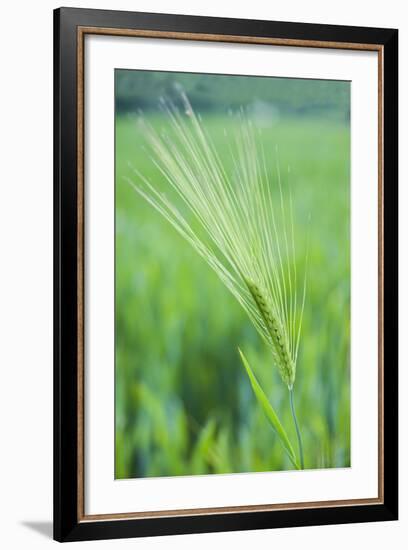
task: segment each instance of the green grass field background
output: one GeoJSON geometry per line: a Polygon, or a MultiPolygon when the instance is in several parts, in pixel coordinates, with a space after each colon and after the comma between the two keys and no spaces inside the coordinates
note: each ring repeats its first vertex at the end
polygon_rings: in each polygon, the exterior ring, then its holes
{"type": "MultiPolygon", "coordinates": [[[[116,120],[116,338],[115,391],[116,395],[115,478],[283,470],[291,466],[255,398],[238,355],[238,346],[243,349],[294,444],[296,439],[289,407],[288,392],[271,360],[270,354],[241,308],[207,265],[164,219],[139,197],[127,182],[126,177],[136,179],[129,162],[159,186],[166,187],[142,147],[144,140],[136,123],[136,114],[118,112],[116,120]]],[[[349,362],[350,330],[349,161],[350,135],[348,123],[338,117],[298,116],[288,113],[262,126],[263,142],[272,183],[276,180],[276,163],[280,165],[284,186],[289,176],[293,195],[298,273],[305,270],[306,235],[309,230],[310,243],[307,293],[295,388],[296,407],[303,438],[306,468],[350,467],[350,383],[349,362]]],[[[234,119],[221,112],[210,110],[202,114],[203,122],[213,138],[219,155],[228,162],[228,149],[223,129],[235,124],[234,119]]],[[[150,108],[144,115],[156,127],[166,126],[166,118],[150,108]]]]}

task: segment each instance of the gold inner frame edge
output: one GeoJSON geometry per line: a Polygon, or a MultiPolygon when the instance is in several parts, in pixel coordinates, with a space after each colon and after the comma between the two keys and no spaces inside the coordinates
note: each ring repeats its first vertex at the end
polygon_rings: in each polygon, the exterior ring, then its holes
{"type": "Polygon", "coordinates": [[[288,510],[382,504],[384,496],[384,418],[383,387],[384,369],[383,346],[383,258],[384,238],[383,215],[383,79],[383,45],[345,42],[277,38],[166,31],[77,26],[77,286],[78,290],[77,317],[78,329],[77,376],[78,380],[77,397],[77,516],[78,522],[175,517],[288,510]],[[148,38],[186,40],[299,47],[373,51],[378,52],[378,497],[370,498],[253,505],[166,510],[88,515],[85,512],[84,445],[84,263],[84,73],[84,41],[86,35],[103,35],[148,38]]]}

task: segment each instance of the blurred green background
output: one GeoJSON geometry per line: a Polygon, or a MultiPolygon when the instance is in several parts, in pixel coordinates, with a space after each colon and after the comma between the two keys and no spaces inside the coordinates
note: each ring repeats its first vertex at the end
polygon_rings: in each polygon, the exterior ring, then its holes
{"type": "Polygon", "coordinates": [[[261,131],[272,181],[276,181],[276,166],[279,161],[284,184],[289,177],[293,195],[298,273],[305,272],[305,235],[309,232],[310,244],[307,293],[295,386],[296,407],[303,438],[306,468],[346,467],[350,465],[350,384],[349,361],[350,333],[350,124],[350,83],[276,78],[223,76],[115,70],[116,142],[116,308],[115,312],[116,334],[115,397],[116,401],[115,478],[282,470],[292,468],[255,398],[238,355],[238,345],[244,351],[295,447],[296,441],[287,392],[269,353],[242,309],[203,260],[131,187],[125,177],[136,178],[129,163],[164,190],[166,185],[144,149],[145,141],[136,122],[139,108],[154,127],[165,128],[168,121],[158,108],[160,95],[176,101],[180,88],[186,90],[194,109],[200,113],[221,158],[228,164],[230,155],[223,129],[238,123],[227,111],[243,107],[261,131]]]}

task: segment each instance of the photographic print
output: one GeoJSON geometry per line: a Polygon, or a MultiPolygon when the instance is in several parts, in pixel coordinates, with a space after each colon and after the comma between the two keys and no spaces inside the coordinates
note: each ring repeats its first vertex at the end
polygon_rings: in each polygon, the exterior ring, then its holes
{"type": "Polygon", "coordinates": [[[339,468],[351,466],[350,431],[350,85],[348,81],[184,73],[115,69],[115,479],[339,468]]]}
{"type": "Polygon", "coordinates": [[[394,520],[398,518],[398,310],[397,306],[398,150],[398,30],[392,29],[67,8],[54,11],[54,538],[59,541],[90,540],[394,520]]]}

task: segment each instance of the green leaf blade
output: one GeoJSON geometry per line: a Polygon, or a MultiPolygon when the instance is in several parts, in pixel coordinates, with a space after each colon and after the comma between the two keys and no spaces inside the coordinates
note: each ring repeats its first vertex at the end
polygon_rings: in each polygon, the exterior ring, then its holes
{"type": "Polygon", "coordinates": [[[261,407],[284,448],[289,458],[296,469],[300,469],[295,453],[287,435],[276,413],[256,378],[250,366],[248,361],[241,350],[238,348],[239,353],[243,364],[250,381],[253,390],[256,398],[261,407]]]}

